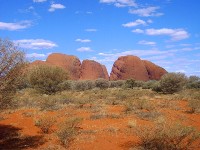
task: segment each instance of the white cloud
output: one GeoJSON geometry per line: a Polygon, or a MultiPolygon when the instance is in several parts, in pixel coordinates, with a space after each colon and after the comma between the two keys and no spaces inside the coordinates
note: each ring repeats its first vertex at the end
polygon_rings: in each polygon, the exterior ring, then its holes
{"type": "Polygon", "coordinates": [[[51,4],[50,8],[48,10],[49,12],[53,12],[57,9],[64,9],[66,7],[64,5],[60,4],[53,4],[55,3],[51,4]]]}
{"type": "Polygon", "coordinates": [[[127,23],[126,24],[122,24],[122,26],[127,27],[134,27],[140,25],[147,25],[147,24],[144,20],[138,19],[136,21],[127,23]]]}
{"type": "Polygon", "coordinates": [[[30,27],[32,25],[32,21],[26,20],[24,21],[13,23],[0,22],[0,30],[10,30],[11,31],[23,29],[30,27]]]}
{"type": "Polygon", "coordinates": [[[87,52],[94,51],[89,47],[81,47],[77,49],[77,51],[82,52],[87,52]]]}
{"type": "Polygon", "coordinates": [[[136,29],[131,31],[134,33],[144,33],[144,30],[138,29],[136,29]]]}
{"type": "Polygon", "coordinates": [[[19,44],[19,47],[27,49],[50,49],[56,47],[58,47],[56,46],[58,45],[53,42],[48,40],[40,39],[25,39],[21,40],[17,40],[13,42],[16,43],[18,46],[19,44]]]}
{"type": "Polygon", "coordinates": [[[158,35],[166,35],[171,37],[171,40],[176,41],[182,40],[188,38],[189,36],[189,34],[183,29],[172,29],[166,28],[163,28],[159,29],[146,29],[145,33],[148,35],[153,35],[151,36],[158,35]]]}
{"type": "Polygon", "coordinates": [[[88,43],[92,41],[89,39],[77,39],[74,41],[84,43],[88,43]]]}
{"type": "Polygon", "coordinates": [[[139,41],[138,44],[144,45],[148,45],[155,46],[156,44],[156,42],[149,41],[141,40],[143,41],[139,41]]]}
{"type": "Polygon", "coordinates": [[[132,6],[130,7],[136,7],[137,5],[135,1],[136,0],[100,0],[100,3],[114,4],[116,7],[125,7],[130,6],[128,7],[132,6]]]}
{"type": "Polygon", "coordinates": [[[145,8],[135,9],[129,10],[129,13],[134,14],[145,17],[154,16],[160,16],[164,14],[162,13],[155,12],[161,7],[149,7],[145,8]]]}
{"type": "Polygon", "coordinates": [[[91,29],[85,29],[86,32],[96,32],[97,30],[98,29],[94,29],[90,28],[91,29]]]}
{"type": "Polygon", "coordinates": [[[26,54],[26,57],[29,58],[43,58],[47,57],[47,54],[43,54],[35,53],[29,53],[31,54],[26,54]]]}
{"type": "Polygon", "coordinates": [[[38,3],[48,1],[46,0],[33,0],[33,2],[38,3]]]}

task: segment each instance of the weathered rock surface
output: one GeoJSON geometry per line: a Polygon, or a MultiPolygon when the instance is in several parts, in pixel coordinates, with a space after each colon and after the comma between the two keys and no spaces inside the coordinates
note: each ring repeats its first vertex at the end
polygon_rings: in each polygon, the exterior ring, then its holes
{"type": "MultiPolygon", "coordinates": [[[[99,78],[103,78],[109,80],[109,76],[106,67],[95,61],[91,60],[83,60],[82,65],[79,59],[75,56],[63,54],[56,53],[52,53],[54,54],[49,55],[46,61],[42,61],[38,60],[30,64],[30,66],[39,65],[52,65],[60,67],[67,71],[69,73],[70,79],[75,80],[95,80],[99,78]]],[[[144,81],[153,80],[159,80],[163,75],[167,73],[167,71],[161,67],[151,62],[146,60],[141,60],[139,57],[135,56],[129,55],[127,56],[122,56],[117,59],[113,65],[112,70],[110,76],[110,80],[121,80],[132,79],[144,81]]]]}
{"type": "Polygon", "coordinates": [[[158,80],[162,77],[161,76],[168,72],[166,70],[156,65],[149,61],[144,60],[144,61],[139,58],[140,57],[130,55],[128,56],[123,56],[118,58],[118,60],[116,60],[112,68],[112,71],[110,75],[110,80],[124,80],[134,78],[132,79],[144,81],[153,80],[158,80]]]}
{"type": "Polygon", "coordinates": [[[143,62],[147,70],[149,77],[150,80],[160,80],[160,79],[163,75],[167,73],[167,71],[163,68],[149,61],[145,60],[143,60],[143,62]]]}
{"type": "Polygon", "coordinates": [[[78,80],[80,78],[81,68],[81,63],[79,59],[75,56],[63,54],[55,53],[49,55],[46,61],[49,64],[51,64],[62,68],[67,71],[68,71],[70,78],[70,79],[74,80],[78,80]]]}
{"type": "Polygon", "coordinates": [[[149,80],[148,73],[144,64],[140,58],[136,56],[129,55],[127,56],[123,56],[118,58],[115,62],[112,68],[112,71],[110,76],[110,80],[124,80],[132,78],[136,80],[148,81],[149,80]]]}
{"type": "Polygon", "coordinates": [[[97,62],[92,60],[83,60],[81,67],[81,72],[80,79],[83,80],[95,80],[99,78],[109,79],[108,73],[106,68],[104,68],[106,67],[97,62]]]}

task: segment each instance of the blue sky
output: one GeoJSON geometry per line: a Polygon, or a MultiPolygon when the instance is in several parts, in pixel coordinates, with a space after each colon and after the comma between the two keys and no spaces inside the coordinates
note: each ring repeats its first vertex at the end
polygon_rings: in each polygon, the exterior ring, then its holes
{"type": "Polygon", "coordinates": [[[49,54],[56,52],[78,56],[81,60],[86,59],[95,60],[107,66],[108,72],[110,72],[114,62],[119,56],[130,55],[134,55],[138,56],[142,59],[147,59],[163,67],[170,72],[182,72],[188,75],[196,75],[200,76],[200,23],[199,19],[200,9],[200,0],[53,0],[0,0],[0,38],[8,38],[20,46],[26,53],[27,58],[32,61],[35,60],[45,60],[49,54]]]}

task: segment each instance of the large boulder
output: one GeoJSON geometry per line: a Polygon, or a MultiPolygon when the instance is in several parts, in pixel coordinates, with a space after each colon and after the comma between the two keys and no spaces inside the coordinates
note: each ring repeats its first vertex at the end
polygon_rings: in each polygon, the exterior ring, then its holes
{"type": "Polygon", "coordinates": [[[80,78],[81,64],[80,60],[75,56],[63,54],[58,53],[54,53],[49,55],[46,61],[49,64],[54,65],[62,68],[68,72],[69,74],[70,79],[74,80],[78,80],[80,78]]]}
{"type": "Polygon", "coordinates": [[[108,73],[106,67],[95,61],[91,60],[83,60],[81,67],[81,71],[80,80],[95,80],[99,78],[103,78],[108,80],[109,78],[108,73]]]}
{"type": "Polygon", "coordinates": [[[129,55],[127,56],[122,56],[117,59],[114,64],[112,68],[112,70],[110,76],[110,80],[124,80],[134,78],[132,79],[144,81],[148,81],[149,79],[148,73],[145,66],[143,62],[140,58],[136,56],[129,55]]]}
{"type": "Polygon", "coordinates": [[[167,73],[167,71],[163,68],[151,62],[146,60],[142,60],[145,66],[148,73],[149,79],[152,80],[160,80],[160,79],[163,75],[167,73]]]}

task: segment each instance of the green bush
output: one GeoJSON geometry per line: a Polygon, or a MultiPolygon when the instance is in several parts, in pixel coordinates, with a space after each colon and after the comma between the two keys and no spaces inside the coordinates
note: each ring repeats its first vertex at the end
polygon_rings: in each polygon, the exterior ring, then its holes
{"type": "Polygon", "coordinates": [[[181,73],[167,73],[169,74],[165,74],[164,77],[163,75],[160,81],[160,87],[163,93],[170,94],[177,92],[181,90],[182,90],[185,85],[187,81],[187,77],[183,74],[181,73]]]}
{"type": "Polygon", "coordinates": [[[125,88],[129,88],[133,89],[134,87],[138,87],[137,82],[133,79],[127,79],[125,82],[124,86],[125,88]]]}
{"type": "Polygon", "coordinates": [[[95,81],[95,85],[96,87],[101,89],[105,89],[109,87],[109,81],[105,79],[100,78],[95,81]]]}
{"type": "Polygon", "coordinates": [[[52,94],[60,90],[58,85],[64,81],[68,79],[68,74],[62,69],[58,67],[43,65],[38,65],[40,66],[36,66],[29,70],[28,76],[28,80],[31,86],[36,89],[42,92],[43,93],[48,94],[52,94]]]}
{"type": "Polygon", "coordinates": [[[200,87],[200,77],[194,76],[190,76],[187,83],[186,87],[190,89],[199,89],[200,87]]]}
{"type": "Polygon", "coordinates": [[[95,85],[94,81],[86,80],[82,80],[84,81],[74,81],[73,86],[73,90],[81,91],[90,90],[88,89],[92,89],[96,86],[95,85]]]}
{"type": "Polygon", "coordinates": [[[125,81],[123,80],[119,80],[117,81],[109,81],[109,88],[120,88],[124,85],[125,81]]]}
{"type": "Polygon", "coordinates": [[[144,83],[142,86],[143,89],[152,89],[154,86],[158,81],[152,80],[145,82],[144,83]]]}
{"type": "Polygon", "coordinates": [[[58,87],[60,90],[61,91],[68,90],[72,90],[73,88],[73,82],[75,82],[71,80],[68,80],[64,81],[58,85],[58,87]]]}

